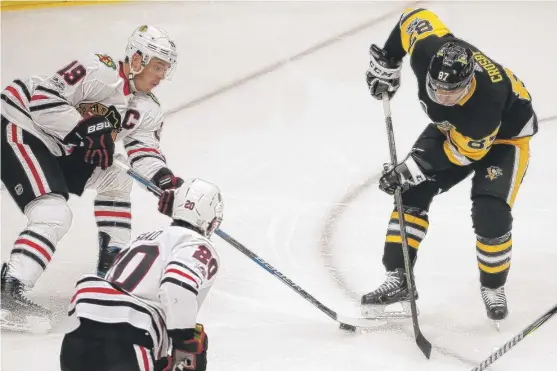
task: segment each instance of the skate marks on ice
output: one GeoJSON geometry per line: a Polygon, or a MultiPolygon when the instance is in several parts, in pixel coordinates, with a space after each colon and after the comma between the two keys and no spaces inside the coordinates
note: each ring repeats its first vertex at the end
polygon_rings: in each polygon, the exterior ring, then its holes
{"type": "Polygon", "coordinates": [[[33,293],[31,296],[37,303],[49,309],[52,313],[50,321],[50,326],[45,325],[46,319],[42,319],[39,321],[34,321],[30,328],[23,328],[19,329],[14,327],[10,328],[2,327],[2,333],[27,334],[35,335],[54,334],[67,333],[74,325],[69,319],[67,315],[67,308],[71,297],[56,293],[53,295],[37,294],[33,293]]]}
{"type": "MultiPolygon", "coordinates": [[[[345,294],[345,295],[359,304],[362,294],[350,288],[348,281],[343,273],[338,267],[332,253],[335,230],[337,222],[343,215],[351,204],[361,196],[366,191],[377,183],[381,176],[381,172],[372,175],[362,183],[354,187],[346,193],[343,197],[330,211],[322,230],[321,237],[320,254],[324,262],[324,266],[338,286],[345,294]]],[[[488,333],[481,333],[484,329],[465,329],[452,324],[450,317],[443,321],[439,313],[429,315],[425,312],[419,316],[426,325],[432,329],[441,329],[457,335],[473,337],[478,335],[488,336],[488,333]]],[[[388,323],[370,331],[368,330],[360,331],[366,333],[372,332],[391,331],[402,333],[409,340],[414,340],[414,335],[410,323],[406,320],[393,320],[388,323]]],[[[474,367],[477,365],[477,361],[468,358],[451,350],[439,346],[433,343],[432,346],[439,354],[456,359],[466,365],[474,367]]],[[[538,120],[538,123],[548,123],[557,121],[557,115],[551,115],[538,120]]],[[[486,326],[486,328],[492,329],[492,327],[486,326]]],[[[477,348],[473,351],[479,351],[477,348]]]]}

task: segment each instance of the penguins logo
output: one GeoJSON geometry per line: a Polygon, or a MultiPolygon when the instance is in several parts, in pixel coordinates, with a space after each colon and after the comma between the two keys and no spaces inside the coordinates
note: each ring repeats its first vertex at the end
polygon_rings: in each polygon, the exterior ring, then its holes
{"type": "Polygon", "coordinates": [[[503,173],[502,169],[496,166],[492,166],[487,168],[487,173],[486,177],[490,179],[492,181],[499,177],[503,175],[503,173]]]}

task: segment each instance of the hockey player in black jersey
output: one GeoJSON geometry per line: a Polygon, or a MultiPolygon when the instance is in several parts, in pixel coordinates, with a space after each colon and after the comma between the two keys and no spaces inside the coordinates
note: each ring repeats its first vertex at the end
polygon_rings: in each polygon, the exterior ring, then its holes
{"type": "MultiPolygon", "coordinates": [[[[382,92],[386,87],[391,98],[400,86],[400,72],[403,58],[408,54],[411,66],[418,83],[418,99],[431,122],[419,137],[405,160],[385,171],[379,182],[380,189],[390,194],[398,187],[402,188],[407,240],[412,264],[416,263],[418,247],[426,235],[429,224],[428,211],[434,196],[448,190],[473,173],[471,194],[473,227],[476,235],[476,247],[482,296],[489,318],[497,321],[506,318],[508,312],[504,286],[510,269],[512,242],[512,208],[529,162],[529,140],[538,130],[530,94],[524,85],[513,72],[493,60],[473,45],[455,36],[434,13],[425,9],[409,9],[404,12],[382,48],[372,44],[370,51],[370,66],[367,73],[367,81],[371,95],[380,100],[382,92]]],[[[383,261],[388,277],[378,288],[362,297],[362,310],[364,315],[381,316],[386,305],[399,302],[406,304],[409,298],[405,275],[398,215],[395,209],[390,218],[384,249],[383,261]]]]}

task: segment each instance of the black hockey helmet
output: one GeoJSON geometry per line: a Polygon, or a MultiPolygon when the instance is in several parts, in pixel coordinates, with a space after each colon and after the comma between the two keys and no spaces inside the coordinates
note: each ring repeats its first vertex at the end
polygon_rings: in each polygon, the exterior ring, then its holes
{"type": "Polygon", "coordinates": [[[475,63],[471,49],[458,45],[452,41],[444,44],[432,58],[428,70],[426,80],[426,87],[429,97],[436,103],[449,106],[454,105],[468,93],[474,75],[475,63]]]}

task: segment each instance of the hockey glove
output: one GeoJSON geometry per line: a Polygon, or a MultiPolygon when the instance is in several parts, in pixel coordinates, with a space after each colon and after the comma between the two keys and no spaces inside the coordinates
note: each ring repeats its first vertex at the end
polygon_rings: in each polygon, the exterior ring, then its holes
{"type": "Polygon", "coordinates": [[[158,207],[158,211],[167,216],[172,217],[174,200],[175,196],[174,190],[165,190],[167,191],[163,191],[159,198],[158,207]]]}
{"type": "Polygon", "coordinates": [[[184,330],[169,330],[168,333],[172,340],[173,350],[170,363],[164,371],[182,371],[186,370],[205,371],[207,367],[207,358],[208,338],[205,332],[203,324],[196,324],[196,328],[184,330]]]}
{"type": "Polygon", "coordinates": [[[114,127],[105,117],[93,115],[86,118],[79,122],[77,126],[66,136],[63,143],[82,147],[84,156],[84,162],[106,169],[112,165],[114,152],[115,149],[113,135],[114,127]]]}
{"type": "Polygon", "coordinates": [[[152,182],[156,184],[161,190],[165,190],[174,189],[179,187],[185,182],[182,178],[174,176],[171,170],[165,167],[159,170],[152,178],[152,182]]]}
{"type": "Polygon", "coordinates": [[[394,167],[390,164],[385,164],[383,174],[379,181],[379,188],[383,191],[390,195],[394,195],[396,189],[399,188],[404,192],[413,186],[415,186],[423,182],[428,179],[424,174],[412,156],[409,156],[406,160],[394,167]]]}
{"type": "Polygon", "coordinates": [[[369,67],[366,73],[366,81],[371,94],[375,99],[382,100],[382,92],[387,92],[391,99],[400,86],[400,78],[402,62],[387,58],[386,51],[374,44],[370,47],[370,60],[369,67]]]}

